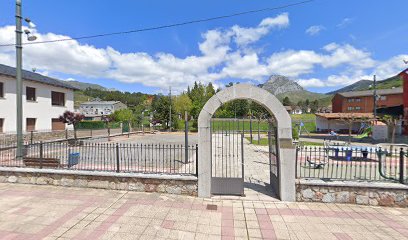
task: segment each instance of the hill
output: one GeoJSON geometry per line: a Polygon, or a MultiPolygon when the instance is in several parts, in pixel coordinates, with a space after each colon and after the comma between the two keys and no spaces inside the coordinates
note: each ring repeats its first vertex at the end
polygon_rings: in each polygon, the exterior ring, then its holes
{"type": "Polygon", "coordinates": [[[68,83],[70,85],[83,91],[87,89],[88,88],[100,90],[105,91],[109,90],[108,89],[100,85],[96,84],[82,82],[76,81],[63,81],[64,83],[68,83]]]}
{"type": "MultiPolygon", "coordinates": [[[[328,95],[333,94],[335,94],[341,92],[358,91],[369,90],[373,89],[373,81],[371,80],[361,80],[357,82],[350,85],[334,91],[327,93],[328,95]]],[[[401,78],[398,75],[382,80],[377,81],[377,89],[389,89],[398,87],[402,87],[403,83],[401,78]]]]}
{"type": "Polygon", "coordinates": [[[310,101],[318,100],[320,106],[326,106],[330,105],[331,99],[331,96],[328,100],[328,95],[317,93],[311,92],[306,90],[294,81],[284,76],[278,75],[273,75],[263,84],[261,84],[258,86],[270,92],[275,95],[281,102],[283,98],[288,97],[292,103],[296,103],[300,101],[305,101],[307,98],[310,101]]]}
{"type": "Polygon", "coordinates": [[[368,80],[361,80],[359,81],[347,86],[334,91],[327,93],[327,95],[330,95],[342,92],[356,91],[367,90],[373,82],[374,81],[368,80]]]}

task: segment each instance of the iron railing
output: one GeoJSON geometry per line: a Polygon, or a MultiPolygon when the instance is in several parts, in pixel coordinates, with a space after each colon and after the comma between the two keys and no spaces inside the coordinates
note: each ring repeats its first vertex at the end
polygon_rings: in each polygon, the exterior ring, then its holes
{"type": "Polygon", "coordinates": [[[169,174],[192,175],[197,175],[197,153],[198,145],[185,146],[180,144],[148,144],[126,143],[98,143],[69,140],[67,141],[41,142],[30,144],[26,144],[24,150],[24,158],[20,160],[15,158],[16,151],[15,147],[0,148],[0,166],[17,167],[25,167],[46,168],[75,170],[136,173],[150,173],[169,174]],[[189,152],[186,156],[186,150],[189,152]]]}
{"type": "Polygon", "coordinates": [[[408,184],[408,150],[401,148],[388,149],[376,148],[361,148],[343,147],[339,146],[335,147],[322,147],[298,146],[296,154],[296,174],[297,178],[308,178],[334,180],[354,180],[377,181],[386,181],[388,180],[408,184]]]}

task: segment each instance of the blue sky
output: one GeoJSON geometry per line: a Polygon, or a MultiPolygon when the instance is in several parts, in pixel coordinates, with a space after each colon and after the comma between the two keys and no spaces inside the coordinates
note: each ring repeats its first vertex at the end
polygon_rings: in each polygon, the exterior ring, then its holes
{"type": "MultiPolygon", "coordinates": [[[[281,10],[265,12],[162,30],[61,43],[31,45],[24,48],[24,65],[26,69],[36,68],[38,72],[62,79],[69,79],[100,84],[107,87],[127,91],[139,91],[153,93],[166,91],[170,85],[180,92],[195,81],[212,82],[220,87],[231,81],[262,83],[272,74],[284,74],[297,81],[307,89],[318,92],[326,92],[377,74],[380,79],[394,75],[404,68],[403,59],[408,59],[408,22],[405,17],[408,4],[406,0],[385,1],[381,0],[316,0],[310,3],[281,10]]],[[[160,1],[156,0],[144,1],[119,0],[115,1],[102,0],[96,1],[66,0],[54,1],[50,0],[23,0],[23,15],[32,19],[37,26],[35,30],[39,40],[47,40],[128,30],[174,23],[256,9],[279,6],[297,2],[284,0],[268,1],[211,1],[160,1]]],[[[0,1],[0,43],[14,42],[14,1],[0,1]]],[[[14,47],[2,47],[0,51],[0,63],[14,65],[14,47]]]]}

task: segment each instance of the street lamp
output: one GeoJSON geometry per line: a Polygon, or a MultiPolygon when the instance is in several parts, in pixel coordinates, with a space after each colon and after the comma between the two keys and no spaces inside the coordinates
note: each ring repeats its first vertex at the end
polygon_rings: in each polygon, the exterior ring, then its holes
{"type": "MultiPolygon", "coordinates": [[[[17,142],[17,148],[16,159],[21,160],[23,156],[23,116],[22,93],[23,89],[22,84],[23,86],[22,79],[22,33],[23,35],[22,26],[22,0],[16,0],[16,31],[15,29],[16,35],[16,103],[17,113],[16,120],[17,142]]],[[[32,33],[28,29],[24,31],[28,38],[28,41],[32,41],[36,40],[36,36],[30,34],[32,33]]],[[[30,27],[34,28],[35,24],[31,22],[29,18],[24,19],[30,27]]]]}

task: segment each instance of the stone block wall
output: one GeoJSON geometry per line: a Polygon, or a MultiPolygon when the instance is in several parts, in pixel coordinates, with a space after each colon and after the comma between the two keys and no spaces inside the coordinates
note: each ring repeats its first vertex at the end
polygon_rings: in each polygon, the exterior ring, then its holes
{"type": "Polygon", "coordinates": [[[296,197],[297,201],[306,202],[342,203],[378,206],[403,207],[408,207],[408,186],[395,183],[385,183],[363,182],[324,182],[320,180],[315,180],[311,181],[305,180],[298,180],[296,187],[296,197]]]}
{"type": "Polygon", "coordinates": [[[85,173],[82,171],[75,171],[69,172],[65,170],[44,170],[40,169],[24,171],[23,169],[11,170],[11,168],[5,169],[0,169],[0,183],[7,183],[33,184],[38,185],[49,185],[69,187],[90,188],[144,192],[153,192],[184,195],[197,196],[197,180],[193,177],[180,177],[157,175],[156,179],[153,175],[148,175],[148,177],[144,177],[143,174],[101,173],[85,173]]]}

